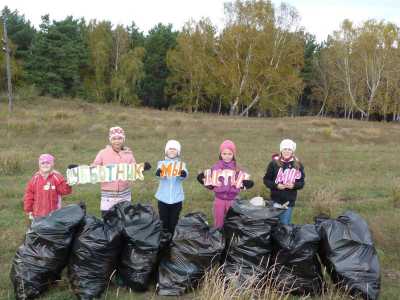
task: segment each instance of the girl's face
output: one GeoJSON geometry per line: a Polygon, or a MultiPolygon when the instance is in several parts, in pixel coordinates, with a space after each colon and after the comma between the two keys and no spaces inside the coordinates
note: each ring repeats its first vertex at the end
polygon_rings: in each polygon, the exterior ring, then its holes
{"type": "Polygon", "coordinates": [[[221,153],[222,160],[225,162],[228,162],[232,161],[233,157],[233,153],[232,151],[228,149],[224,149],[221,153]]]}
{"type": "Polygon", "coordinates": [[[282,156],[286,161],[286,159],[290,159],[293,155],[293,151],[290,149],[283,149],[282,152],[282,156]]]}
{"type": "Polygon", "coordinates": [[[111,143],[111,145],[114,151],[118,151],[117,152],[121,150],[123,146],[124,140],[122,137],[112,137],[110,141],[111,143]]]}
{"type": "Polygon", "coordinates": [[[39,165],[39,171],[43,174],[47,174],[51,172],[53,167],[53,165],[51,163],[47,162],[41,162],[39,165]]]}
{"type": "Polygon", "coordinates": [[[167,150],[167,157],[172,159],[177,157],[178,153],[177,149],[171,148],[167,150]]]}

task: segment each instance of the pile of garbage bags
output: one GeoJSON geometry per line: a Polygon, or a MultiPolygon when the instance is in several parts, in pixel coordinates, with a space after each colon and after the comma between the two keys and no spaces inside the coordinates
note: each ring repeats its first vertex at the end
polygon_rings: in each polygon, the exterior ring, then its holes
{"type": "Polygon", "coordinates": [[[179,296],[198,286],[206,272],[212,268],[222,266],[224,276],[239,285],[254,281],[273,280],[275,288],[283,292],[303,296],[320,294],[324,287],[321,269],[325,267],[333,282],[353,296],[369,299],[378,299],[380,288],[380,269],[377,255],[368,226],[364,219],[356,213],[349,211],[335,219],[322,216],[317,217],[315,224],[295,225],[279,225],[279,216],[284,209],[274,207],[269,203],[264,206],[255,206],[245,200],[237,200],[227,213],[223,230],[209,227],[204,213],[191,213],[179,219],[173,237],[162,231],[161,223],[152,206],[123,202],[116,205],[101,219],[87,215],[82,205],[70,205],[55,211],[46,217],[35,219],[25,236],[24,243],[19,247],[13,260],[10,275],[14,288],[16,299],[34,299],[50,288],[53,282],[59,279],[64,268],[68,266],[68,277],[71,288],[77,298],[86,300],[100,298],[113,276],[126,286],[136,291],[144,291],[156,281],[156,289],[159,295],[179,296]]]}

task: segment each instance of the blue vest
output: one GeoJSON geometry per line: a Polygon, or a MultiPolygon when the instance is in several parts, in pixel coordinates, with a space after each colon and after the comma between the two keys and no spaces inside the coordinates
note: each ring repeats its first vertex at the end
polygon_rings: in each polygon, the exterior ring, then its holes
{"type": "MultiPolygon", "coordinates": [[[[157,192],[156,191],[155,197],[160,201],[167,204],[172,204],[184,201],[184,194],[182,184],[182,180],[186,179],[179,176],[167,176],[165,177],[160,177],[160,181],[157,192]]],[[[157,169],[161,168],[162,164],[166,164],[181,161],[177,158],[173,159],[166,159],[157,163],[157,169]]],[[[188,172],[185,167],[184,169],[188,176],[188,172]]]]}

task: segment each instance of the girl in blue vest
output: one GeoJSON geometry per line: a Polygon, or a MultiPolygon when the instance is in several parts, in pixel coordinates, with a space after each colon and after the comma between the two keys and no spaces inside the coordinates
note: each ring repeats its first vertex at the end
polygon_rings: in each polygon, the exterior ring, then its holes
{"type": "Polygon", "coordinates": [[[173,234],[182,208],[182,203],[184,199],[184,194],[182,184],[183,180],[187,178],[188,172],[184,163],[180,160],[181,150],[181,146],[179,142],[175,140],[169,140],[165,147],[165,159],[158,162],[157,167],[156,176],[160,178],[159,186],[155,196],[158,201],[158,208],[160,219],[162,222],[163,229],[173,234]]]}

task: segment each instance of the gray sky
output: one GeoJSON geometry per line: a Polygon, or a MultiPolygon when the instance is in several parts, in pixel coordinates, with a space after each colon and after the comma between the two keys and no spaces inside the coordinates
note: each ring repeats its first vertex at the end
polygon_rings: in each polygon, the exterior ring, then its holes
{"type": "MultiPolygon", "coordinates": [[[[223,0],[145,0],[109,1],[99,0],[95,1],[75,0],[62,1],[52,0],[0,0],[0,7],[8,6],[12,10],[16,9],[28,19],[37,27],[41,20],[41,16],[48,13],[51,19],[60,20],[71,14],[76,18],[83,17],[87,20],[93,19],[110,21],[114,24],[123,24],[127,25],[134,21],[141,30],[146,32],[159,22],[166,24],[172,23],[175,29],[180,29],[185,22],[191,18],[197,20],[203,17],[208,17],[221,29],[223,22],[223,0]]],[[[316,35],[318,40],[324,40],[328,34],[337,29],[341,21],[346,18],[358,23],[371,18],[379,20],[384,19],[400,25],[400,1],[390,0],[362,0],[286,0],[285,2],[297,8],[301,17],[301,24],[311,33],[316,35]]],[[[280,5],[281,1],[272,0],[276,4],[280,5]]]]}

